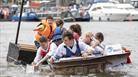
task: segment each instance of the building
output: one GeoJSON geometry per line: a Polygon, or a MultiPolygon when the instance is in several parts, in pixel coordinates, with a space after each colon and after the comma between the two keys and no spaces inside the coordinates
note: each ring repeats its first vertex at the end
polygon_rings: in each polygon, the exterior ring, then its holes
{"type": "Polygon", "coordinates": [[[9,4],[7,5],[13,4],[15,0],[0,0],[0,5],[2,5],[2,6],[6,4],[6,5],[9,4]]]}
{"type": "MultiPolygon", "coordinates": [[[[25,4],[27,1],[29,1],[31,5],[31,2],[38,1],[38,2],[41,1],[52,1],[50,2],[55,3],[56,6],[66,6],[73,2],[74,2],[78,4],[83,3],[84,5],[88,5],[86,4],[91,3],[95,1],[95,0],[25,0],[25,4]]],[[[17,4],[18,5],[19,3],[20,5],[22,0],[0,0],[0,5],[6,5],[4,4],[8,5],[17,4]]],[[[131,3],[131,0],[108,0],[111,1],[119,1],[121,3],[131,3]]]]}

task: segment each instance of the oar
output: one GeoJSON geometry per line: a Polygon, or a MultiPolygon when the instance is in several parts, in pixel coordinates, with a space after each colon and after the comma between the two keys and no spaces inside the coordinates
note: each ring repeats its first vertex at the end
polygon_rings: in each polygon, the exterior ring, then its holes
{"type": "Polygon", "coordinates": [[[19,18],[17,31],[16,36],[15,44],[19,43],[18,42],[18,38],[20,29],[20,27],[22,16],[23,9],[24,1],[25,0],[22,0],[20,11],[20,15],[19,18]]]}

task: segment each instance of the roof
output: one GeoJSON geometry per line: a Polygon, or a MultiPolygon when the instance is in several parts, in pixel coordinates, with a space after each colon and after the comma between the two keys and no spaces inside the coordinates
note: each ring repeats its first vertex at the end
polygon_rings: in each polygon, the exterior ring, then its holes
{"type": "Polygon", "coordinates": [[[119,8],[135,8],[130,4],[117,4],[115,5],[119,8]]]}

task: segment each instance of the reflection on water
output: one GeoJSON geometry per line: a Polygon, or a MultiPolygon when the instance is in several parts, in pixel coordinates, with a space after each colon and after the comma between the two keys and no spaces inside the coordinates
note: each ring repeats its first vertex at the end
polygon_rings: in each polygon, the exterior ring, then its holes
{"type": "MultiPolygon", "coordinates": [[[[8,47],[9,42],[14,42],[15,38],[16,31],[17,27],[17,22],[0,22],[0,77],[137,77],[138,70],[137,65],[138,65],[137,60],[138,62],[138,55],[137,57],[138,51],[138,30],[138,22],[76,22],[79,23],[82,27],[82,29],[83,33],[87,31],[91,31],[94,33],[99,31],[104,33],[105,37],[105,44],[115,44],[120,43],[124,46],[131,48],[132,52],[131,55],[132,63],[131,65],[127,65],[117,68],[109,68],[108,71],[100,73],[99,72],[95,72],[87,75],[71,75],[67,76],[63,75],[55,75],[52,72],[44,70],[41,72],[30,73],[26,73],[24,67],[20,66],[17,66],[9,64],[6,62],[6,58],[8,47]]],[[[35,27],[39,22],[22,22],[21,27],[19,38],[19,41],[33,43],[34,38],[34,34],[33,30],[35,27]]],[[[72,23],[65,23],[64,27],[68,28],[72,23]]]]}

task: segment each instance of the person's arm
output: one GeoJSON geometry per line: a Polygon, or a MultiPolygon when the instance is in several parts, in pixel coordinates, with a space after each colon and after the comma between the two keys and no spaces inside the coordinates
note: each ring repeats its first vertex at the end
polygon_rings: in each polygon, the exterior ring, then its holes
{"type": "Polygon", "coordinates": [[[51,57],[49,61],[51,63],[55,63],[53,62],[59,59],[62,58],[65,53],[65,49],[61,46],[59,46],[56,51],[55,54],[54,52],[52,57],[51,57]]]}
{"type": "Polygon", "coordinates": [[[37,51],[36,56],[33,62],[32,61],[32,65],[34,65],[42,58],[41,55],[41,47],[39,47],[37,51]]]}
{"type": "Polygon", "coordinates": [[[91,47],[83,42],[81,42],[79,43],[81,51],[82,54],[85,54],[85,57],[87,52],[87,55],[92,54],[92,53],[94,50],[95,49],[91,47]]]}
{"type": "Polygon", "coordinates": [[[47,56],[46,54],[45,57],[39,61],[36,65],[37,66],[38,66],[43,62],[46,60],[48,60],[48,58],[50,58],[56,50],[57,48],[57,47],[53,42],[50,46],[50,49],[48,53],[47,52],[47,56]]]}
{"type": "Polygon", "coordinates": [[[51,56],[47,55],[43,58],[38,62],[37,62],[35,66],[39,66],[39,65],[50,57],[51,56]]]}
{"type": "Polygon", "coordinates": [[[90,45],[94,48],[100,44],[100,41],[96,40],[95,39],[94,43],[93,43],[90,45]]]}
{"type": "Polygon", "coordinates": [[[44,30],[44,25],[42,24],[38,25],[34,30],[35,31],[39,31],[40,29],[40,31],[44,30]]]}

